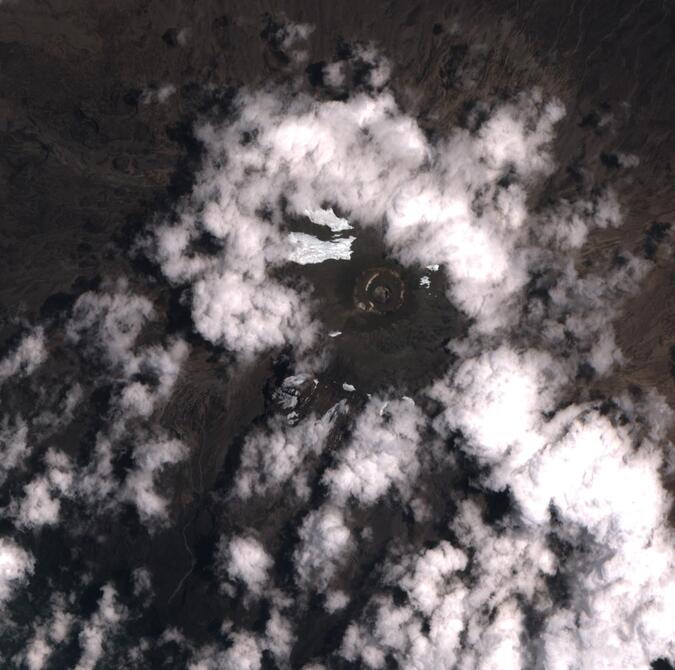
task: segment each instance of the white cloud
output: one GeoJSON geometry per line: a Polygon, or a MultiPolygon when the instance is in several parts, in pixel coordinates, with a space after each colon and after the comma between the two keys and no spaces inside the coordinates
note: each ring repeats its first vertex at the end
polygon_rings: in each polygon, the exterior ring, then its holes
{"type": "MultiPolygon", "coordinates": [[[[221,628],[221,632],[227,636],[227,645],[224,650],[220,645],[211,644],[193,651],[192,660],[187,667],[191,670],[258,670],[263,667],[264,652],[268,652],[279,667],[289,667],[290,652],[295,639],[289,620],[281,611],[289,603],[276,603],[272,606],[263,633],[255,633],[245,630],[232,630],[233,624],[227,620],[221,628]]],[[[171,635],[179,644],[185,641],[182,636],[171,635]]]]}
{"type": "MultiPolygon", "coordinates": [[[[192,669],[261,669],[266,653],[287,668],[296,638],[292,618],[310,592],[324,593],[324,609],[338,618],[353,600],[348,575],[358,549],[380,541],[365,508],[389,496],[389,504],[403,505],[419,526],[387,543],[377,583],[357,619],[348,623],[339,653],[350,662],[372,668],[386,668],[390,656],[404,669],[545,668],[564,669],[645,668],[658,656],[675,659],[675,539],[666,519],[673,502],[661,482],[670,412],[652,393],[643,401],[619,394],[615,410],[575,400],[575,375],[583,363],[601,377],[623,362],[612,326],[621,298],[634,290],[650,265],[627,254],[608,271],[600,253],[581,269],[576,256],[593,231],[622,223],[618,195],[610,191],[575,201],[561,200],[534,214],[527,209],[532,189],[554,170],[550,144],[564,108],[535,90],[484,110],[487,118],[433,142],[385,89],[390,66],[371,46],[359,46],[351,60],[369,65],[365,91],[338,101],[318,101],[292,87],[239,91],[233,116],[222,125],[203,123],[197,131],[207,152],[192,195],[177,207],[175,221],[156,228],[151,252],[169,281],[187,288],[195,329],[205,338],[246,358],[289,344],[302,356],[320,341],[311,294],[284,279],[288,260],[349,259],[353,237],[340,237],[353,227],[380,226],[391,254],[404,264],[445,271],[449,298],[473,320],[465,339],[450,343],[454,363],[417,401],[370,398],[354,421],[352,433],[341,443],[333,429],[346,400],[320,416],[304,416],[303,376],[288,378],[274,400],[288,415],[273,415],[245,438],[233,488],[240,505],[252,497],[283,496],[292,506],[312,500],[310,483],[321,480],[327,495],[318,508],[304,508],[292,561],[298,601],[284,595],[272,583],[273,558],[251,531],[221,539],[216,567],[230,596],[238,595],[231,582],[243,584],[244,604],[265,598],[269,617],[253,632],[224,621],[224,643],[194,649],[183,635],[168,635],[192,654],[192,669]],[[498,522],[486,522],[490,493],[507,495],[512,507],[498,522]],[[461,492],[434,465],[460,467],[467,458],[477,471],[447,473],[471,479],[461,492]],[[328,243],[292,229],[302,215],[321,227],[328,243]],[[564,581],[565,598],[556,596],[553,580],[564,581]]],[[[171,493],[160,490],[158,476],[187,457],[187,447],[152,423],[175,387],[190,351],[181,339],[146,346],[138,340],[156,310],[123,281],[79,297],[67,328],[67,341],[103,368],[96,380],[116,381],[106,427],[97,434],[90,464],[78,469],[62,451],[48,450],[43,465],[7,508],[21,531],[60,521],[62,499],[76,496],[106,511],[130,501],[147,524],[167,519],[171,493]],[[121,484],[113,474],[116,449],[132,443],[132,467],[121,484]]],[[[107,584],[96,611],[82,627],[79,670],[95,667],[126,613],[107,584]]],[[[47,356],[43,331],[37,327],[0,361],[0,381],[34,372],[47,356]]],[[[32,556],[10,540],[0,539],[0,602],[6,602],[35,569],[32,556]]],[[[32,670],[42,668],[72,623],[62,607],[51,624],[37,620],[23,660],[32,670]]],[[[21,465],[29,451],[29,427],[21,418],[0,424],[1,476],[21,465]]],[[[309,36],[310,27],[289,23],[274,37],[298,62],[305,57],[296,45],[309,36]]],[[[350,63],[327,65],[324,74],[328,86],[343,88],[350,63]]],[[[133,572],[136,597],[150,592],[149,572],[133,572]]],[[[72,416],[78,392],[61,405],[72,416]]]]}
{"type": "Polygon", "coordinates": [[[299,530],[300,543],[294,554],[294,562],[297,584],[304,589],[310,589],[320,592],[325,591],[334,575],[354,547],[351,531],[345,523],[344,513],[339,507],[325,505],[317,510],[310,512],[303,522],[299,530]]]}
{"type": "Polygon", "coordinates": [[[500,670],[507,668],[515,670],[528,667],[526,655],[521,642],[524,631],[524,615],[515,598],[502,603],[497,607],[493,621],[486,626],[484,631],[465,657],[464,667],[474,667],[483,670],[500,670]]]}
{"type": "Polygon", "coordinates": [[[65,641],[72,627],[74,617],[64,609],[64,600],[61,594],[56,594],[52,599],[52,612],[49,620],[35,626],[34,633],[26,646],[25,653],[23,659],[29,670],[42,670],[45,666],[57,646],[65,641]]]}
{"type": "MultiPolygon", "coordinates": [[[[355,65],[360,69],[365,65],[365,80],[363,83],[375,89],[381,89],[388,84],[391,74],[391,66],[387,58],[386,59],[372,42],[368,44],[356,44],[352,49],[352,54],[350,59],[352,67],[355,65]]],[[[338,79],[335,68],[344,64],[339,62],[326,65],[326,71],[331,85],[339,86],[338,79]]]]}
{"type": "Polygon", "coordinates": [[[232,636],[232,645],[225,653],[222,660],[222,665],[217,666],[229,670],[259,670],[262,665],[262,650],[257,639],[253,636],[247,633],[237,633],[232,636]]]}
{"type": "Polygon", "coordinates": [[[140,99],[141,104],[151,104],[155,103],[162,104],[166,103],[172,95],[176,94],[176,87],[172,84],[164,84],[158,87],[152,87],[145,90],[140,99]]]}
{"type": "MultiPolygon", "coordinates": [[[[475,588],[471,591],[472,611],[485,601],[496,604],[515,595],[539,603],[547,620],[545,640],[541,653],[548,667],[611,668],[613,655],[620,651],[624,667],[643,668],[657,656],[672,656],[671,594],[675,588],[675,561],[669,548],[675,539],[666,519],[671,502],[660,481],[659,470],[663,460],[662,451],[646,438],[636,450],[633,424],[618,426],[594,409],[571,406],[545,421],[542,412],[552,410],[556,388],[544,372],[550,368],[550,360],[532,351],[520,357],[503,348],[462,362],[450,388],[438,383],[436,389],[447,408],[441,423],[466,434],[465,449],[492,467],[486,482],[497,490],[508,485],[527,527],[517,536],[491,537],[474,508],[466,507],[455,529],[462,543],[476,548],[474,559],[481,572],[475,588]],[[560,568],[570,582],[573,599],[569,609],[549,610],[540,576],[522,571],[529,561],[543,574],[550,574],[556,562],[545,545],[553,508],[562,526],[555,531],[576,546],[585,546],[583,563],[575,552],[560,568]]],[[[478,619],[468,621],[468,640],[489,640],[492,625],[478,619]]],[[[519,632],[507,626],[514,638],[504,638],[503,654],[524,654],[526,649],[514,647],[519,632]]],[[[662,433],[658,408],[654,407],[655,428],[662,433]]],[[[493,652],[480,650],[481,662],[493,652]]],[[[497,653],[503,643],[489,645],[497,653]]]]}
{"type": "Polygon", "coordinates": [[[24,492],[25,496],[18,511],[18,523],[23,526],[31,526],[54,525],[59,521],[60,501],[52,496],[50,489],[50,483],[46,477],[38,477],[24,487],[24,492]]]}
{"type": "Polygon", "coordinates": [[[131,354],[133,346],[144,325],[154,313],[153,305],[147,298],[131,293],[125,280],[119,280],[112,290],[101,292],[88,292],[81,295],[74,305],[72,317],[67,327],[67,335],[71,342],[78,345],[85,337],[86,347],[94,353],[101,352],[105,356],[105,360],[112,366],[120,368],[129,376],[138,371],[138,361],[131,354]]]}
{"type": "Polygon", "coordinates": [[[614,227],[620,225],[622,219],[616,195],[612,190],[602,191],[593,201],[584,199],[573,201],[563,199],[541,214],[537,227],[537,233],[540,245],[544,246],[548,242],[567,251],[583,247],[588,238],[588,234],[594,229],[603,229],[610,226],[614,227]]]}
{"type": "Polygon", "coordinates": [[[362,620],[350,625],[345,634],[340,653],[350,661],[361,660],[367,668],[384,668],[387,655],[392,655],[401,667],[406,669],[527,667],[521,663],[524,651],[521,642],[523,613],[515,598],[533,600],[545,590],[544,577],[554,571],[555,559],[545,546],[544,538],[534,541],[528,534],[511,532],[501,536],[483,523],[478,509],[470,504],[462,507],[454,526],[459,542],[468,549],[464,552],[445,541],[430,549],[391,560],[385,573],[384,586],[398,586],[407,594],[407,602],[397,605],[391,596],[375,593],[362,620]]]}
{"type": "Polygon", "coordinates": [[[193,304],[192,315],[199,333],[209,341],[221,343],[230,349],[250,355],[260,353],[266,349],[280,347],[289,341],[303,351],[312,344],[316,335],[316,325],[312,322],[306,299],[294,290],[274,281],[249,277],[246,272],[223,271],[206,275],[192,286],[193,304]]]}
{"type": "Polygon", "coordinates": [[[174,338],[163,344],[136,345],[143,327],[154,314],[152,303],[145,297],[132,293],[124,280],[106,286],[103,291],[84,293],[75,304],[72,317],[67,326],[68,338],[81,346],[90,357],[102,355],[106,366],[100,377],[113,376],[119,390],[113,395],[107,428],[98,433],[90,461],[77,477],[76,494],[91,502],[111,508],[121,501],[128,501],[136,506],[142,521],[149,524],[166,520],[168,513],[168,500],[156,488],[156,478],[168,466],[181,462],[187,455],[187,448],[178,440],[167,437],[163,431],[152,423],[152,417],[160,405],[169,399],[190,351],[183,340],[174,338]],[[118,444],[123,439],[133,441],[133,466],[120,487],[113,474],[113,457],[118,444]]]}
{"type": "Polygon", "coordinates": [[[635,154],[619,152],[617,156],[619,163],[622,167],[627,168],[637,167],[640,163],[640,158],[635,154]]]}
{"type": "Polygon", "coordinates": [[[28,443],[28,427],[24,420],[20,417],[16,417],[11,424],[8,417],[4,416],[0,425],[0,484],[3,484],[8,472],[21,464],[27,455],[29,450],[28,443]]]}
{"type": "Polygon", "coordinates": [[[29,576],[33,574],[35,562],[31,554],[9,539],[0,538],[0,607],[13,595],[16,588],[22,584],[29,576]]]}
{"type": "Polygon", "coordinates": [[[268,582],[270,570],[273,564],[273,560],[259,541],[250,536],[238,536],[228,539],[222,538],[219,545],[218,558],[222,571],[226,573],[231,580],[241,581],[253,595],[260,595],[268,582]]]}
{"type": "Polygon", "coordinates": [[[89,620],[85,623],[79,636],[81,655],[74,670],[93,670],[105,653],[106,647],[106,640],[117,628],[126,615],[126,611],[117,601],[117,593],[111,585],[107,584],[102,588],[102,594],[98,603],[98,607],[89,620]]]}
{"type": "Polygon", "coordinates": [[[141,567],[134,569],[132,574],[133,580],[133,587],[134,595],[138,597],[142,596],[148,600],[152,598],[153,593],[152,588],[152,577],[151,572],[146,568],[141,567]]]}
{"type": "Polygon", "coordinates": [[[285,53],[289,54],[293,62],[297,64],[305,62],[308,57],[308,53],[301,45],[306,42],[315,29],[312,24],[304,23],[297,23],[290,21],[284,21],[270,37],[275,47],[285,53]]]}
{"type": "Polygon", "coordinates": [[[340,62],[335,62],[325,65],[323,71],[324,83],[330,87],[338,89],[342,87],[345,83],[345,79],[344,64],[340,62]]]}
{"type": "Polygon", "coordinates": [[[154,412],[158,403],[167,400],[179,376],[182,366],[188,356],[188,346],[183,340],[177,339],[169,342],[166,347],[155,345],[143,348],[137,355],[128,358],[129,367],[149,375],[153,378],[151,383],[145,383],[138,381],[131,381],[125,386],[120,395],[119,406],[123,411],[126,417],[136,415],[147,418],[154,412]]]}
{"type": "Polygon", "coordinates": [[[309,466],[323,450],[328,436],[339,413],[345,410],[344,402],[331,407],[321,418],[311,415],[296,425],[289,425],[287,420],[277,415],[270,419],[264,428],[256,430],[247,437],[242,450],[241,461],[236,480],[235,489],[238,496],[245,499],[255,495],[259,496],[268,493],[279,493],[288,484],[292,492],[301,499],[307,498],[310,492],[307,480],[309,466]]]}
{"type": "Polygon", "coordinates": [[[44,459],[47,468],[45,474],[39,476],[24,486],[24,497],[20,503],[14,500],[10,507],[16,519],[15,523],[20,527],[36,528],[45,525],[54,525],[58,523],[60,518],[61,497],[71,497],[74,493],[74,477],[73,466],[68,457],[63,453],[50,448],[46,453],[44,459]]]}
{"type": "MultiPolygon", "coordinates": [[[[537,91],[498,108],[476,135],[459,130],[437,145],[430,144],[414,119],[400,112],[390,92],[354,95],[344,102],[319,102],[303,94],[279,90],[242,92],[236,100],[236,118],[219,127],[205,122],[196,132],[208,151],[206,161],[190,200],[179,209],[177,223],[158,227],[153,252],[170,281],[192,284],[192,312],[196,329],[208,339],[248,356],[287,343],[306,349],[313,344],[316,332],[305,297],[272,278],[271,271],[286,262],[282,198],[289,214],[315,216],[326,203],[333,203],[362,225],[385,223],[385,239],[404,263],[443,263],[451,281],[450,296],[488,331],[504,323],[506,302],[527,282],[525,257],[518,259],[516,249],[527,220],[525,189],[518,183],[502,188],[498,179],[513,169],[522,181],[548,175],[553,164],[546,148],[563,110],[558,103],[545,103],[537,91]],[[221,245],[214,254],[198,253],[191,245],[205,231],[221,245]],[[478,195],[482,204],[477,214],[474,202],[478,195]]],[[[386,82],[386,68],[371,48],[362,48],[355,57],[378,66],[370,71],[376,88],[386,82]]]]}
{"type": "Polygon", "coordinates": [[[142,522],[150,525],[167,521],[170,495],[164,495],[157,489],[157,477],[169,466],[179,463],[185,459],[188,453],[184,444],[179,440],[170,438],[161,432],[151,433],[139,430],[134,437],[133,464],[121,487],[113,472],[114,444],[109,437],[99,434],[96,440],[90,462],[78,472],[74,493],[93,505],[100,505],[101,509],[114,510],[122,500],[135,504],[142,522]]]}
{"type": "Polygon", "coordinates": [[[57,605],[54,609],[51,620],[48,627],[49,633],[49,637],[56,643],[62,643],[67,637],[73,621],[73,617],[60,606],[57,598],[57,605]]]}
{"type": "MultiPolygon", "coordinates": [[[[667,603],[655,594],[657,581],[667,592],[672,576],[662,559],[667,537],[659,530],[667,500],[656,474],[660,463],[652,446],[636,457],[626,450],[634,435],[614,439],[609,422],[597,434],[580,425],[595,422],[592,406],[560,405],[581,363],[589,363],[600,376],[623,362],[611,325],[620,298],[633,290],[649,266],[626,253],[624,264],[607,271],[600,264],[581,274],[575,256],[593,230],[621,224],[618,198],[610,191],[579,201],[561,201],[534,215],[527,209],[530,189],[554,170],[550,146],[564,107],[535,90],[489,109],[474,131],[454,130],[443,140],[430,143],[414,119],[401,112],[389,91],[354,94],[343,102],[319,102],[294,90],[241,91],[233,119],[220,126],[206,123],[198,130],[208,156],[190,201],[181,206],[176,223],[157,229],[155,254],[170,281],[191,285],[194,325],[206,338],[246,355],[288,343],[305,350],[313,346],[318,328],[311,320],[308,298],[280,282],[278,272],[288,259],[287,231],[290,217],[305,216],[338,232],[357,226],[382,225],[389,249],[402,263],[446,271],[449,298],[474,320],[466,341],[451,344],[458,361],[428,392],[442,410],[433,424],[441,441],[452,433],[464,452],[482,466],[484,475],[474,484],[512,495],[516,506],[499,532],[486,525],[474,503],[463,503],[452,525],[461,547],[445,549],[465,557],[460,567],[435,568],[431,556],[398,565],[398,582],[409,602],[397,606],[385,592],[372,599],[372,620],[351,625],[342,645],[345,656],[381,668],[390,652],[406,667],[526,667],[534,648],[527,646],[525,603],[559,630],[578,667],[585,667],[597,630],[573,631],[587,641],[580,647],[566,643],[570,620],[551,602],[547,580],[560,568],[546,541],[552,529],[551,506],[558,510],[565,533],[585,532],[616,557],[601,562],[620,576],[631,598],[618,618],[649,627],[652,657],[669,652],[655,612],[667,613],[667,603]],[[630,566],[628,546],[648,561],[655,578],[650,582],[630,566]],[[214,253],[199,253],[194,243],[204,232],[215,238],[214,253]],[[621,489],[650,490],[638,504],[632,494],[619,503],[621,489]],[[466,568],[470,581],[457,580],[456,573],[466,568]],[[598,492],[578,482],[598,481],[598,492]],[[329,204],[349,218],[338,219],[329,204]],[[268,308],[267,296],[274,296],[275,309],[268,308]],[[642,587],[650,604],[636,596],[642,587]],[[297,317],[299,303],[309,310],[297,317]],[[620,570],[636,575],[632,583],[620,570]]],[[[393,489],[407,501],[437,444],[419,445],[426,414],[414,404],[390,400],[389,419],[379,415],[375,398],[356,419],[353,434],[323,473],[329,500],[304,518],[294,559],[297,585],[333,594],[332,581],[355,544],[344,514],[348,500],[371,504],[393,489]]],[[[325,419],[310,417],[294,427],[278,416],[246,439],[235,487],[240,498],[275,491],[288,482],[299,498],[309,499],[307,479],[330,431],[325,419]]],[[[355,58],[372,64],[370,85],[377,90],[386,83],[388,66],[371,48],[358,48],[355,58]]],[[[324,73],[330,87],[344,86],[346,68],[333,64],[324,73]]],[[[412,502],[417,519],[428,520],[433,504],[418,497],[412,502]]],[[[590,577],[577,574],[575,592],[589,604],[590,577]]],[[[539,657],[550,656],[548,632],[539,657]]],[[[600,637],[616,639],[610,625],[600,637]]]]}
{"type": "Polygon", "coordinates": [[[419,470],[420,462],[417,452],[420,439],[419,432],[424,422],[424,415],[415,405],[404,400],[385,401],[379,398],[372,398],[357,418],[352,436],[346,447],[339,453],[335,466],[327,471],[323,479],[328,487],[332,500],[343,506],[351,496],[363,504],[372,504],[392,487],[396,488],[401,495],[406,498],[419,470]]]}
{"type": "Polygon", "coordinates": [[[191,30],[187,27],[182,27],[178,32],[176,38],[178,44],[182,47],[186,47],[189,41],[191,34],[191,30]]]}
{"type": "Polygon", "coordinates": [[[395,605],[391,596],[376,595],[371,603],[372,613],[360,623],[350,625],[345,634],[340,653],[349,661],[361,660],[368,668],[383,668],[388,654],[392,655],[402,668],[456,668],[459,657],[460,635],[463,629],[466,590],[457,577],[457,573],[466,567],[467,557],[448,543],[443,542],[417,556],[411,556],[392,568],[386,578],[387,582],[401,587],[409,596],[409,604],[395,605]],[[424,632],[424,618],[428,619],[428,632],[424,632]]]}
{"type": "Polygon", "coordinates": [[[553,140],[553,127],[564,115],[564,109],[558,101],[548,102],[544,101],[541,91],[535,90],[530,94],[521,96],[515,101],[502,106],[494,112],[478,132],[479,153],[491,169],[502,170],[508,166],[513,166],[517,173],[526,177],[549,172],[552,166],[550,156],[541,148],[553,140]]]}
{"type": "Polygon", "coordinates": [[[31,640],[26,651],[25,663],[30,670],[42,670],[53,650],[51,646],[45,638],[44,636],[40,635],[31,640]]]}
{"type": "Polygon", "coordinates": [[[195,654],[195,658],[188,666],[188,670],[259,670],[262,666],[262,649],[258,637],[248,632],[237,632],[230,636],[230,646],[224,652],[213,646],[201,649],[195,654]]]}
{"type": "Polygon", "coordinates": [[[406,591],[415,607],[427,615],[431,613],[441,605],[440,594],[448,576],[464,569],[467,564],[467,558],[464,553],[453,547],[447,542],[441,542],[438,546],[425,551],[411,562],[407,571],[401,574],[401,565],[396,566],[388,577],[390,581],[395,582],[406,591]]]}
{"type": "Polygon", "coordinates": [[[138,442],[134,451],[134,469],[127,475],[121,497],[134,503],[142,520],[147,521],[166,518],[168,501],[166,497],[160,494],[156,488],[156,477],[168,465],[179,463],[187,457],[187,449],[181,441],[158,436],[138,442]]]}
{"type": "Polygon", "coordinates": [[[540,522],[548,517],[550,502],[570,521],[586,525],[596,537],[602,538],[612,529],[622,534],[629,531],[638,533],[640,543],[646,544],[651,534],[666,518],[668,501],[659,482],[658,469],[662,461],[661,452],[648,443],[643,443],[639,451],[634,451],[626,430],[614,427],[606,418],[591,410],[588,414],[583,413],[565,428],[564,436],[558,441],[549,444],[530,460],[527,468],[514,473],[511,480],[514,491],[528,518],[540,522]]]}
{"type": "MultiPolygon", "coordinates": [[[[671,501],[662,487],[658,472],[663,458],[662,451],[646,440],[636,450],[626,428],[613,426],[606,418],[593,411],[579,415],[567,428],[561,439],[538,454],[525,470],[514,475],[512,487],[527,519],[541,523],[547,520],[550,506],[554,506],[572,537],[576,528],[585,528],[594,540],[588,559],[591,567],[577,569],[571,577],[575,585],[577,621],[562,638],[573,634],[579,641],[571,655],[582,668],[606,667],[612,651],[620,649],[626,667],[639,667],[662,654],[672,658],[675,651],[673,640],[675,565],[672,548],[675,537],[667,522],[671,501]]],[[[557,630],[561,620],[560,615],[551,622],[552,630],[557,630]]],[[[551,634],[549,655],[559,642],[551,634]]]]}
{"type": "Polygon", "coordinates": [[[506,345],[492,351],[486,351],[475,357],[469,357],[462,361],[447,379],[436,382],[430,390],[431,396],[441,401],[445,409],[435,423],[441,431],[460,429],[466,438],[465,449],[485,464],[496,465],[504,460],[509,462],[514,469],[522,465],[545,444],[544,413],[554,409],[558,391],[565,380],[565,369],[547,353],[533,350],[518,354],[506,345]]]}
{"type": "Polygon", "coordinates": [[[326,593],[324,606],[327,612],[334,613],[345,608],[349,602],[350,599],[346,592],[339,590],[331,590],[326,593]]]}
{"type": "Polygon", "coordinates": [[[279,666],[288,665],[289,660],[292,647],[295,640],[295,636],[293,632],[289,620],[277,609],[275,608],[271,611],[269,619],[266,625],[264,642],[265,646],[275,658],[279,666]]]}
{"type": "Polygon", "coordinates": [[[0,385],[2,385],[7,379],[16,375],[29,375],[33,373],[37,367],[44,363],[47,357],[47,351],[44,339],[44,332],[41,327],[37,327],[22,337],[22,338],[15,348],[0,360],[0,385]]]}
{"type": "MultiPolygon", "coordinates": [[[[348,628],[341,652],[348,660],[360,659],[368,667],[383,668],[387,654],[393,654],[402,667],[428,668],[443,667],[527,667],[531,657],[551,668],[610,668],[619,652],[624,667],[641,668],[657,657],[672,657],[672,611],[675,588],[675,560],[672,554],[673,534],[666,521],[671,502],[658,479],[663,454],[647,440],[635,450],[632,425],[616,426],[596,411],[572,407],[547,424],[537,417],[539,392],[535,383],[541,366],[527,371],[528,361],[516,358],[529,383],[518,382],[515,367],[504,378],[516,375],[515,403],[475,369],[462,371],[471,382],[470,390],[459,384],[448,406],[447,414],[459,402],[467,403],[464,417],[459,422],[471,442],[489,447],[476,451],[509,486],[527,526],[496,531],[485,524],[478,506],[463,503],[452,527],[460,545],[471,551],[471,560],[447,543],[422,555],[392,562],[385,580],[407,592],[409,604],[397,605],[386,595],[375,595],[371,603],[373,616],[348,628]],[[546,621],[541,645],[527,644],[521,602],[526,602],[546,621]],[[547,577],[562,570],[571,585],[571,604],[555,606],[548,595],[547,577]],[[547,543],[551,530],[581,548],[560,565],[547,543]],[[468,567],[471,579],[469,588],[447,576],[468,567]],[[507,433],[484,432],[493,422],[491,412],[509,410],[496,421],[507,433]],[[513,435],[509,431],[509,416],[523,424],[513,435]],[[472,389],[483,391],[482,400],[465,394],[472,389]],[[551,508],[556,511],[559,526],[551,526],[551,508]],[[421,616],[430,618],[426,631],[422,630],[421,616]],[[467,639],[465,645],[459,646],[460,633],[467,639]]],[[[467,362],[485,364],[489,356],[467,362]]],[[[500,354],[507,362],[512,353],[500,354]]]]}
{"type": "Polygon", "coordinates": [[[620,364],[625,360],[616,343],[613,328],[600,333],[597,340],[593,345],[587,359],[596,372],[604,376],[616,364],[620,364]]]}
{"type": "MultiPolygon", "coordinates": [[[[446,407],[436,424],[439,430],[460,430],[464,436],[463,449],[491,468],[484,482],[496,491],[508,486],[526,526],[518,535],[493,536],[482,523],[476,508],[466,507],[453,528],[464,545],[477,548],[473,558],[480,576],[470,594],[470,611],[475,612],[486,602],[496,607],[502,599],[518,596],[534,603],[548,623],[541,653],[548,667],[611,668],[613,655],[620,651],[624,667],[640,668],[661,655],[672,656],[670,594],[675,587],[675,563],[669,550],[674,538],[666,520],[671,501],[660,482],[659,471],[664,457],[648,437],[640,437],[632,423],[616,425],[591,406],[570,406],[557,410],[561,390],[572,374],[548,355],[532,349],[519,355],[504,346],[461,361],[450,378],[435,385],[431,393],[446,407]],[[547,602],[541,575],[550,574],[556,562],[546,547],[552,508],[561,526],[555,532],[576,546],[585,546],[583,563],[575,552],[560,569],[566,574],[573,596],[572,606],[555,611],[547,602]],[[523,571],[529,560],[539,573],[523,571]]],[[[467,623],[467,634],[483,664],[492,652],[523,656],[528,650],[514,642],[521,634],[507,625],[504,641],[483,649],[478,641],[491,639],[489,631],[496,625],[474,617],[467,623]]],[[[649,399],[652,414],[656,435],[661,435],[670,415],[649,399]]],[[[626,410],[635,416],[636,408],[630,403],[626,410]]]]}

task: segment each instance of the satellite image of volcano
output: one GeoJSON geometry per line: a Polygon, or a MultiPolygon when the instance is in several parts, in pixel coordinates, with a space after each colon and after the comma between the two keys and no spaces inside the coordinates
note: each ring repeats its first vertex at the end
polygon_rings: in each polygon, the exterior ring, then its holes
{"type": "Polygon", "coordinates": [[[35,670],[674,670],[675,650],[675,7],[669,0],[451,0],[441,1],[209,0],[0,0],[0,668],[35,670]]]}

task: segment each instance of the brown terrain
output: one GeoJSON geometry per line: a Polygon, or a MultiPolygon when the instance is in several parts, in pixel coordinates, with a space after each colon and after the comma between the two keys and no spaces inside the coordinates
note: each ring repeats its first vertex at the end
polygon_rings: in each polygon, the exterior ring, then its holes
{"type": "MultiPolygon", "coordinates": [[[[309,64],[333,60],[340,41],[373,40],[393,64],[393,86],[401,106],[432,133],[442,134],[463,121],[467,106],[478,100],[496,100],[535,85],[564,103],[568,113],[558,127],[555,154],[559,168],[539,192],[542,203],[548,195],[581,197],[607,185],[616,189],[626,220],[620,229],[595,233],[579,257],[579,268],[599,269],[627,250],[649,259],[655,264],[638,295],[629,298],[614,326],[627,363],[609,380],[584,382],[587,392],[608,394],[632,387],[658,390],[675,409],[675,272],[669,239],[675,211],[675,70],[675,7],[657,0],[584,2],[472,0],[449,2],[326,2],[318,0],[200,2],[168,0],[146,2],[3,0],[0,15],[0,342],[11,332],[10,319],[18,313],[31,320],[49,316],[102,277],[128,276],[133,289],[150,296],[167,317],[167,330],[178,330],[188,318],[157,270],[133,250],[135,241],[189,189],[201,152],[190,131],[199,114],[224,112],[235,88],[288,76],[291,67],[264,30],[270,21],[310,22],[318,27],[308,40],[309,64]],[[177,90],[164,104],[144,101],[143,92],[169,83],[177,90]],[[641,163],[630,170],[620,169],[617,153],[638,155],[641,163]],[[473,87],[460,87],[461,78],[471,78],[473,87]]],[[[213,487],[242,428],[265,413],[265,383],[275,372],[267,359],[237,374],[246,384],[223,385],[228,360],[223,353],[195,338],[182,381],[164,413],[163,422],[195,448],[191,470],[176,490],[177,504],[186,506],[213,487]]],[[[183,540],[190,556],[167,570],[164,599],[175,596],[175,574],[190,569],[192,554],[184,535],[171,533],[161,541],[181,552],[183,540]]],[[[219,522],[202,509],[195,520],[196,534],[206,537],[219,522]]],[[[183,602],[185,611],[202,596],[194,588],[183,602]]],[[[430,370],[439,362],[429,353],[430,370]]],[[[446,335],[439,324],[439,344],[446,335]]]]}

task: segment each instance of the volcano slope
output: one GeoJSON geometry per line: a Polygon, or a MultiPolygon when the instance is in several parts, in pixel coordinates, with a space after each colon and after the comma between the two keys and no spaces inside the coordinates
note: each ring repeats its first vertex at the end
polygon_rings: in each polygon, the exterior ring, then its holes
{"type": "Polygon", "coordinates": [[[552,2],[362,3],[45,3],[6,0],[0,5],[2,248],[0,275],[0,657],[7,668],[148,668],[670,668],[675,661],[675,579],[671,405],[675,407],[671,239],[674,84],[670,76],[675,17],[663,3],[598,2],[579,6],[552,2]]]}

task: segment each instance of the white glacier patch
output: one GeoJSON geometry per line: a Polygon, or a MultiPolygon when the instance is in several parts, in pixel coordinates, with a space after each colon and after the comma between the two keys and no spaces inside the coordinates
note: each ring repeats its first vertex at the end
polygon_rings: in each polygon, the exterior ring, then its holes
{"type": "Polygon", "coordinates": [[[351,246],[356,237],[339,238],[326,241],[322,240],[310,235],[302,233],[292,232],[288,237],[291,247],[291,251],[288,258],[292,262],[300,264],[312,264],[321,263],[329,259],[338,260],[350,260],[352,253],[351,246]]]}
{"type": "Polygon", "coordinates": [[[347,219],[341,218],[336,215],[331,207],[330,209],[305,210],[304,213],[313,223],[329,227],[334,233],[350,230],[353,228],[347,219]]]}

